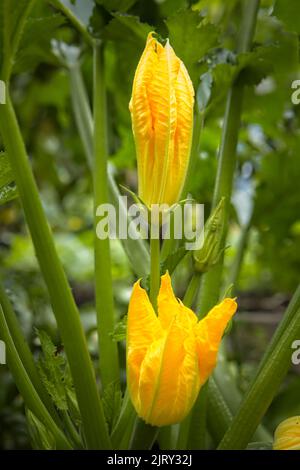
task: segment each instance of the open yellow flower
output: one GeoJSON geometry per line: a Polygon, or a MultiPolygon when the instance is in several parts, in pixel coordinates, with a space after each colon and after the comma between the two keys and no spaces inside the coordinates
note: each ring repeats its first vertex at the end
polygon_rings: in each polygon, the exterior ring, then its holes
{"type": "Polygon", "coordinates": [[[185,180],[188,166],[192,139],[194,94],[193,86],[185,66],[175,53],[168,41],[164,47],[149,33],[146,45],[135,73],[130,108],[138,162],[139,196],[147,206],[165,203],[171,205],[178,202],[185,180]]]}
{"type": "Polygon", "coordinates": [[[161,426],[173,424],[179,422],[185,418],[194,404],[201,386],[205,383],[216,364],[218,348],[227,324],[235,312],[237,307],[235,300],[227,298],[213,308],[203,320],[199,321],[194,313],[175,297],[172,289],[170,275],[167,273],[161,277],[161,283],[158,299],[158,317],[156,315],[145,290],[140,286],[140,282],[135,283],[129,305],[127,335],[127,378],[131,398],[138,415],[148,423],[154,426],[161,426]]]}
{"type": "Polygon", "coordinates": [[[275,432],[274,439],[273,450],[300,450],[300,416],[295,416],[290,418],[283,421],[277,428],[275,432]]]}

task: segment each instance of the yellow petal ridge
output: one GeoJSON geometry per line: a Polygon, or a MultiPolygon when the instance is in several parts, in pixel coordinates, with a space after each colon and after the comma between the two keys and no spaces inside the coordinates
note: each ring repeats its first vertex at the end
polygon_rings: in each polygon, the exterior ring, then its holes
{"type": "Polygon", "coordinates": [[[204,384],[211,373],[216,364],[218,351],[222,337],[228,323],[237,310],[237,304],[235,300],[230,298],[226,298],[220,303],[212,308],[205,318],[200,321],[195,328],[195,332],[197,339],[197,344],[199,360],[199,368],[201,385],[204,384]]]}

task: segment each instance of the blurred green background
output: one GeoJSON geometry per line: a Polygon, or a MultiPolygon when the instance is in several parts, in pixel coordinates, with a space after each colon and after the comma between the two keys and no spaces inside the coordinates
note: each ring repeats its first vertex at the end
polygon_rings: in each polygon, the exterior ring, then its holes
{"type": "MultiPolygon", "coordinates": [[[[292,82],[299,77],[300,4],[298,0],[263,0],[260,7],[253,52],[239,57],[235,52],[235,40],[241,17],[241,2],[237,0],[112,0],[78,0],[73,2],[64,1],[92,33],[106,40],[106,72],[108,95],[109,139],[110,158],[118,183],[135,190],[137,185],[135,154],[128,108],[134,71],[149,31],[155,30],[164,38],[169,37],[177,55],[184,61],[193,80],[198,106],[205,116],[199,155],[195,155],[195,167],[188,184],[189,191],[198,202],[205,204],[206,217],[209,213],[212,198],[226,94],[234,78],[240,71],[247,84],[239,143],[225,272],[224,289],[234,280],[238,293],[239,311],[230,336],[229,347],[232,369],[240,390],[245,389],[300,277],[300,138],[299,125],[300,107],[291,103],[292,82]]],[[[91,353],[96,357],[97,349],[95,329],[96,319],[93,303],[93,208],[91,176],[75,122],[70,93],[70,73],[61,56],[77,61],[81,68],[90,99],[92,95],[92,54],[78,33],[56,7],[56,1],[38,1],[26,26],[25,34],[14,68],[12,93],[20,123],[49,222],[53,229],[60,256],[67,272],[88,336],[91,353]]],[[[8,292],[33,351],[38,354],[39,348],[35,328],[46,330],[59,345],[54,319],[17,198],[5,203],[0,190],[0,255],[1,271],[8,292]]],[[[0,365],[0,449],[28,448],[29,444],[22,400],[6,367],[0,365]]],[[[300,413],[300,368],[294,366],[266,416],[265,423],[271,431],[285,417],[300,413]]],[[[119,318],[125,315],[134,277],[120,242],[114,240],[111,244],[113,264],[114,291],[119,318]]],[[[182,296],[190,278],[191,261],[187,258],[175,272],[175,287],[178,296],[182,296]]]]}

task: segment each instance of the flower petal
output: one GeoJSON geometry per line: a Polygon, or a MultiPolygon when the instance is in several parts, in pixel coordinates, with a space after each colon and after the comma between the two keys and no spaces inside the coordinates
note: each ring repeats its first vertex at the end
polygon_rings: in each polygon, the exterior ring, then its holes
{"type": "Polygon", "coordinates": [[[161,283],[158,298],[158,317],[162,326],[162,328],[166,329],[170,327],[171,322],[175,316],[179,316],[178,317],[177,321],[181,322],[183,328],[185,324],[186,329],[190,329],[190,322],[193,324],[197,323],[197,318],[193,311],[182,304],[182,302],[175,297],[173,290],[169,273],[168,274],[168,270],[161,278],[161,283]]]}
{"type": "Polygon", "coordinates": [[[218,350],[223,334],[228,323],[236,311],[237,307],[237,304],[234,299],[226,298],[219,304],[213,307],[206,317],[197,324],[195,328],[195,334],[197,339],[197,343],[199,362],[200,379],[201,385],[204,384],[211,373],[216,364],[218,350]]]}
{"type": "Polygon", "coordinates": [[[158,298],[158,317],[163,329],[167,329],[169,327],[172,320],[177,314],[180,310],[180,305],[174,294],[171,283],[171,279],[169,273],[167,272],[161,277],[161,281],[160,288],[158,298]]]}
{"type": "Polygon", "coordinates": [[[194,89],[186,68],[181,60],[178,59],[179,63],[178,71],[174,85],[177,112],[176,121],[176,128],[174,136],[174,140],[172,150],[172,158],[169,167],[168,179],[165,187],[163,200],[172,203],[180,198],[188,167],[192,141],[193,127],[194,89]]]}
{"type": "Polygon", "coordinates": [[[142,417],[150,424],[156,426],[163,426],[176,423],[184,419],[192,407],[198,394],[200,385],[198,366],[198,359],[195,336],[191,328],[189,336],[182,328],[181,324],[175,317],[172,322],[164,340],[157,342],[149,349],[142,364],[140,378],[140,394],[142,417]]]}
{"type": "Polygon", "coordinates": [[[134,285],[128,312],[127,339],[127,377],[131,396],[134,403],[137,403],[138,397],[138,387],[140,376],[140,368],[148,349],[155,340],[162,336],[162,330],[158,319],[155,313],[145,290],[140,285],[139,281],[134,285]]]}
{"type": "Polygon", "coordinates": [[[280,423],[275,432],[274,439],[273,450],[300,450],[300,416],[295,416],[290,418],[289,418],[280,423]]]}
{"type": "Polygon", "coordinates": [[[148,194],[150,190],[147,177],[149,164],[153,159],[153,126],[151,110],[148,94],[148,87],[155,71],[158,60],[158,51],[164,48],[153,37],[152,31],[148,36],[146,45],[136,70],[133,85],[132,95],[129,106],[132,119],[132,125],[135,141],[137,154],[139,187],[139,194],[142,200],[148,201],[149,196],[148,194]]]}

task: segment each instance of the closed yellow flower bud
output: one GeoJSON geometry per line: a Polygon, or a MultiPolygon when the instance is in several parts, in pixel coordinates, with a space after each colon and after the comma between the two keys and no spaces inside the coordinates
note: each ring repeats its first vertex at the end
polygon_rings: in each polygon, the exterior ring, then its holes
{"type": "Polygon", "coordinates": [[[300,416],[296,416],[288,419],[282,422],[277,428],[275,432],[274,439],[273,450],[300,450],[300,416]]]}
{"type": "Polygon", "coordinates": [[[177,423],[185,418],[193,406],[201,387],[206,381],[216,364],[218,348],[227,324],[237,309],[237,303],[232,299],[227,298],[213,308],[203,320],[199,321],[194,312],[185,306],[175,297],[172,289],[170,276],[167,272],[161,279],[161,283],[158,299],[158,315],[157,317],[145,290],[140,286],[140,282],[135,283],[129,305],[127,333],[127,373],[128,385],[132,401],[138,415],[147,423],[154,426],[163,426],[177,423]]]}
{"type": "Polygon", "coordinates": [[[184,184],[189,162],[192,138],[193,122],[194,89],[186,68],[167,41],[164,47],[149,33],[146,46],[135,73],[131,100],[129,105],[136,148],[138,165],[139,197],[149,208],[153,204],[166,204],[171,205],[178,202],[184,184]]]}

